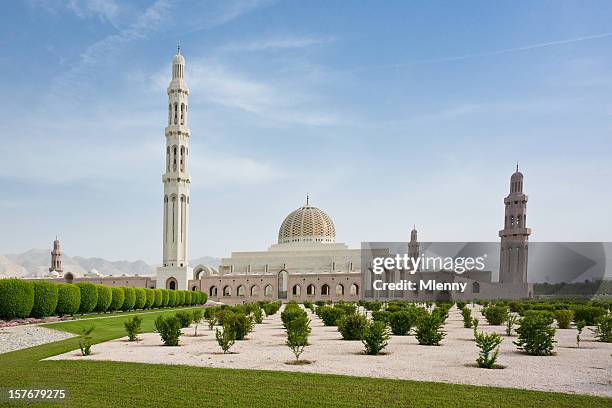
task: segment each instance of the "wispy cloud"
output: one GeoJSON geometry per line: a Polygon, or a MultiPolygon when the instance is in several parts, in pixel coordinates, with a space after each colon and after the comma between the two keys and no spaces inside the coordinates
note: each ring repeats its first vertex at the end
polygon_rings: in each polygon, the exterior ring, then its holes
{"type": "Polygon", "coordinates": [[[264,51],[286,49],[304,48],[317,45],[328,44],[336,41],[336,39],[331,37],[285,37],[281,38],[272,38],[237,42],[233,42],[220,47],[221,51],[237,52],[250,51],[264,51]]]}
{"type": "Polygon", "coordinates": [[[116,27],[116,19],[123,10],[125,8],[114,0],[28,0],[29,7],[47,11],[45,12],[56,14],[63,12],[68,12],[73,14],[80,18],[97,18],[101,21],[110,23],[116,27]]]}

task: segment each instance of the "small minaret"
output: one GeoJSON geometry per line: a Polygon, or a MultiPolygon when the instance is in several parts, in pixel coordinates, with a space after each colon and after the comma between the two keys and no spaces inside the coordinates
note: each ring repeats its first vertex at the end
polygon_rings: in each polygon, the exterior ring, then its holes
{"type": "MultiPolygon", "coordinates": [[[[411,233],[411,237],[410,241],[408,245],[408,256],[416,261],[416,260],[420,255],[420,244],[419,244],[417,235],[418,233],[414,224],[411,233]]],[[[416,271],[417,272],[420,270],[420,266],[418,267],[416,271]]]]}
{"type": "Polygon", "coordinates": [[[164,188],[163,205],[163,266],[158,271],[157,288],[166,288],[169,284],[171,289],[187,289],[188,273],[188,232],[190,193],[190,176],[188,170],[189,146],[190,131],[188,127],[188,100],[189,90],[185,81],[185,59],[181,53],[180,45],[172,61],[172,79],[167,89],[168,101],[168,117],[165,131],[166,147],[165,171],[162,178],[164,188]]]}
{"type": "Polygon", "coordinates": [[[60,245],[60,241],[56,238],[53,242],[53,249],[51,252],[51,265],[48,272],[56,271],[61,273],[63,271],[62,262],[62,257],[60,245]]]}
{"type": "Polygon", "coordinates": [[[528,249],[528,238],[531,233],[531,229],[526,227],[526,208],[528,199],[527,195],[523,193],[523,175],[519,170],[517,162],[516,171],[511,177],[510,186],[510,194],[504,199],[505,209],[505,213],[504,228],[498,232],[501,239],[500,256],[500,269],[499,282],[510,284],[522,284],[527,283],[528,249]]]}

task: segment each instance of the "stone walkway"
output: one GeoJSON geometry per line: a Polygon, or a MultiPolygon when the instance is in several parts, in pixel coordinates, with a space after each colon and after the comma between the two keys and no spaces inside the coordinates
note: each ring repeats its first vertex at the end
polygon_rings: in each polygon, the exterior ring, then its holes
{"type": "Polygon", "coordinates": [[[17,326],[0,328],[0,354],[31,347],[66,339],[76,336],[74,334],[34,325],[26,325],[24,326],[17,326]]]}

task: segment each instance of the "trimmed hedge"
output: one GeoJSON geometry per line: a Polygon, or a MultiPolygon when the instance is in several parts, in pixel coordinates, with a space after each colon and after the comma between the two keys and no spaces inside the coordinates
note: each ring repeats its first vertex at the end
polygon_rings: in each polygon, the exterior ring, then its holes
{"type": "Polygon", "coordinates": [[[192,294],[193,292],[186,290],[184,291],[185,295],[185,303],[186,305],[190,305],[193,304],[192,301],[192,294]]]}
{"type": "Polygon", "coordinates": [[[96,285],[92,283],[86,282],[79,282],[74,285],[79,286],[81,298],[79,310],[80,314],[88,313],[93,311],[97,305],[98,299],[98,290],[96,285]]]}
{"type": "Polygon", "coordinates": [[[34,305],[35,294],[33,286],[31,282],[18,279],[0,279],[0,317],[6,319],[21,318],[25,318],[29,316],[34,305]]]}
{"type": "Polygon", "coordinates": [[[180,306],[184,305],[185,301],[185,294],[182,290],[178,290],[177,293],[177,301],[176,305],[179,306],[180,306]]]}
{"type": "Polygon", "coordinates": [[[136,297],[135,302],[134,309],[144,309],[144,308],[146,304],[146,292],[144,288],[135,288],[135,293],[136,297]]]}
{"type": "Polygon", "coordinates": [[[145,289],[146,295],[146,302],[145,307],[148,309],[152,307],[154,303],[155,297],[154,289],[148,288],[145,289]]]}
{"type": "Polygon", "coordinates": [[[159,307],[162,305],[163,297],[163,293],[161,289],[154,289],[155,298],[154,300],[153,307],[159,307]]]}
{"type": "Polygon", "coordinates": [[[169,290],[168,295],[169,293],[169,298],[168,305],[169,307],[173,307],[176,305],[177,299],[177,294],[175,290],[169,290]]]}
{"type": "Polygon", "coordinates": [[[123,305],[125,299],[125,295],[124,288],[120,287],[112,287],[112,301],[109,308],[110,311],[116,311],[121,309],[123,305]]]}
{"type": "Polygon", "coordinates": [[[34,303],[31,312],[31,316],[34,317],[41,318],[53,315],[55,313],[58,301],[58,289],[57,285],[47,281],[35,281],[32,282],[34,290],[34,303]]]}
{"type": "Polygon", "coordinates": [[[102,285],[98,285],[97,290],[98,288],[98,301],[95,310],[102,313],[106,312],[109,308],[111,304],[112,300],[112,288],[108,286],[102,285]]]}
{"type": "Polygon", "coordinates": [[[162,307],[167,307],[169,304],[169,294],[170,290],[168,289],[162,289],[162,307]]]}
{"type": "Polygon", "coordinates": [[[56,312],[59,316],[68,315],[72,315],[78,312],[81,303],[81,299],[80,288],[73,284],[69,284],[66,283],[58,285],[58,302],[56,312]]]}
{"type": "Polygon", "coordinates": [[[136,298],[135,289],[131,287],[124,287],[125,298],[122,306],[122,310],[125,311],[129,311],[134,309],[135,301],[136,303],[136,298]]]}

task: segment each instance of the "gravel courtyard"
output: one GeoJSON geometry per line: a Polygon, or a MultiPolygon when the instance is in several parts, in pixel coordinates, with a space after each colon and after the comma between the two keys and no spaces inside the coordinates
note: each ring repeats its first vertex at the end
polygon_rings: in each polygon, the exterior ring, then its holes
{"type": "MultiPolygon", "coordinates": [[[[203,324],[198,329],[199,337],[193,337],[193,328],[184,329],[180,347],[163,347],[158,333],[141,334],[139,342],[129,342],[124,338],[92,346],[92,356],[82,357],[78,350],[49,358],[51,360],[104,360],[170,364],[179,364],[208,367],[297,371],[424,381],[431,381],[588,394],[612,397],[612,344],[595,341],[590,330],[584,329],[580,348],[575,348],[576,329],[557,330],[555,355],[543,357],[528,356],[518,351],[512,343],[516,336],[508,337],[504,335],[498,364],[504,365],[504,369],[480,369],[473,366],[478,350],[472,339],[472,329],[464,329],[458,309],[453,308],[445,326],[447,334],[440,346],[419,346],[414,336],[392,336],[384,355],[368,356],[362,353],[363,347],[360,341],[344,341],[335,327],[325,327],[317,317],[309,312],[312,330],[310,344],[300,358],[312,361],[310,365],[287,365],[287,361],[293,360],[293,355],[285,343],[286,336],[280,320],[280,313],[265,319],[263,324],[257,325],[246,341],[237,341],[230,354],[223,355],[212,332],[203,324]]],[[[489,326],[477,311],[472,314],[480,319],[479,330],[503,332],[503,326],[489,326]]]]}
{"type": "Polygon", "coordinates": [[[75,336],[74,334],[33,325],[17,326],[0,328],[0,354],[53,342],[66,339],[75,336]]]}

